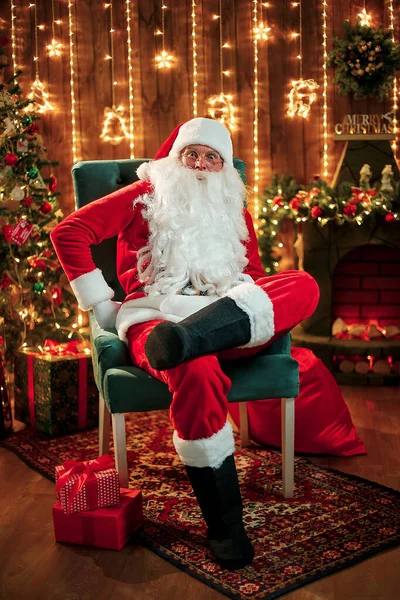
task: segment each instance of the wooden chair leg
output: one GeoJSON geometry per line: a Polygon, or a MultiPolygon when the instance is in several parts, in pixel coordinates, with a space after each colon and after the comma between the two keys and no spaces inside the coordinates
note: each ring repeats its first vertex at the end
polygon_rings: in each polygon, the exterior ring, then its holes
{"type": "Polygon", "coordinates": [[[294,494],[294,398],[281,398],[281,421],[282,443],[282,467],[283,489],[283,496],[286,498],[291,498],[294,494]]]}
{"type": "Polygon", "coordinates": [[[120,487],[128,488],[128,468],[127,459],[126,442],[125,419],[124,413],[119,413],[115,414],[112,414],[112,419],[113,435],[115,459],[116,470],[118,470],[120,487]]]}
{"type": "Polygon", "coordinates": [[[109,448],[109,440],[110,432],[111,418],[110,413],[102,395],[100,393],[99,398],[99,457],[108,452],[109,448]]]}
{"type": "Polygon", "coordinates": [[[239,402],[240,428],[240,435],[241,443],[242,447],[248,447],[249,443],[248,421],[247,402],[239,402]]]}

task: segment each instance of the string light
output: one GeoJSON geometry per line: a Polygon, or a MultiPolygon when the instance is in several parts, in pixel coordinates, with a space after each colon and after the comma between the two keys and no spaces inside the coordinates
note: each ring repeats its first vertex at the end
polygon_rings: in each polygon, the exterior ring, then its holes
{"type": "Polygon", "coordinates": [[[192,105],[192,109],[193,117],[197,117],[198,111],[198,98],[197,65],[197,54],[196,29],[197,25],[196,20],[196,4],[195,0],[192,0],[192,10],[191,14],[192,22],[192,54],[193,76],[193,88],[192,105]]]}
{"type": "Polygon", "coordinates": [[[18,68],[16,56],[16,23],[15,25],[16,17],[16,12],[15,14],[16,5],[14,4],[14,0],[11,0],[10,4],[11,14],[11,39],[12,55],[13,71],[14,75],[17,72],[18,68]]]}
{"type": "MultiPolygon", "coordinates": [[[[118,84],[115,78],[115,65],[114,58],[115,54],[114,41],[114,35],[115,31],[113,23],[113,2],[105,4],[105,9],[109,9],[110,19],[109,17],[110,27],[109,31],[110,35],[110,54],[105,57],[107,61],[111,55],[111,76],[112,106],[104,108],[104,118],[102,131],[100,137],[103,141],[111,143],[113,145],[117,145],[125,139],[132,141],[131,132],[127,129],[124,113],[124,108],[122,105],[116,106],[115,99],[115,88],[118,84]],[[112,133],[112,131],[118,131],[121,133],[112,133]]],[[[132,81],[129,93],[132,96],[132,81]]],[[[130,106],[132,101],[130,98],[130,106]]],[[[130,116],[131,119],[131,111],[130,116]]]]}
{"type": "Polygon", "coordinates": [[[25,108],[25,112],[37,111],[42,114],[50,110],[54,110],[54,106],[49,102],[49,95],[46,90],[44,83],[40,80],[39,71],[39,61],[38,38],[37,30],[42,27],[37,25],[37,8],[36,3],[32,5],[34,9],[34,20],[35,42],[35,55],[33,59],[35,64],[35,80],[32,84],[27,98],[35,101],[34,104],[30,104],[25,108]]]}
{"type": "Polygon", "coordinates": [[[299,53],[296,58],[299,59],[299,71],[300,79],[292,81],[292,87],[289,93],[289,105],[286,113],[291,117],[298,116],[305,118],[307,118],[311,110],[311,106],[317,97],[315,90],[319,88],[319,84],[314,79],[303,79],[303,59],[302,55],[303,51],[302,44],[303,35],[302,34],[302,2],[292,2],[293,7],[299,7],[299,32],[292,33],[292,37],[299,37],[299,53]]]}
{"type": "Polygon", "coordinates": [[[209,97],[207,101],[208,107],[208,113],[213,119],[217,120],[227,127],[233,132],[236,128],[236,119],[235,115],[236,109],[232,102],[233,96],[224,93],[224,76],[229,76],[232,72],[228,70],[224,70],[223,65],[223,48],[230,47],[223,44],[222,35],[222,11],[221,0],[219,0],[219,15],[214,15],[214,19],[219,17],[219,39],[220,73],[220,93],[209,97]]]}
{"type": "MultiPolygon", "coordinates": [[[[397,78],[394,78],[393,87],[393,133],[395,137],[391,145],[396,163],[397,161],[397,140],[396,142],[397,134],[397,111],[398,107],[397,100],[398,89],[397,78]]],[[[389,0],[388,4],[389,16],[389,27],[392,32],[392,38],[394,44],[395,40],[394,30],[395,24],[393,4],[393,0],[389,0]]]]}
{"type": "Polygon", "coordinates": [[[61,56],[63,45],[62,43],[56,40],[55,31],[55,26],[54,28],[55,22],[54,0],[52,0],[52,43],[47,46],[49,57],[57,56],[57,57],[61,56]]]}
{"type": "Polygon", "coordinates": [[[72,140],[72,159],[74,164],[78,161],[77,146],[76,119],[76,110],[75,89],[74,66],[74,33],[73,10],[74,6],[73,1],[69,0],[68,5],[68,16],[69,38],[69,53],[70,75],[70,86],[71,108],[71,118],[72,140]]]}
{"type": "Polygon", "coordinates": [[[323,175],[325,179],[328,177],[328,167],[329,163],[328,156],[328,136],[327,113],[328,115],[327,96],[328,81],[327,72],[327,60],[328,56],[327,49],[327,10],[328,4],[327,0],[322,0],[322,34],[323,42],[322,40],[323,52],[323,128],[323,157],[322,155],[323,163],[323,175]]]}
{"type": "Polygon", "coordinates": [[[165,68],[170,69],[173,65],[175,58],[174,56],[165,50],[165,11],[168,7],[163,3],[161,7],[162,15],[162,22],[161,33],[157,32],[157,35],[162,35],[162,50],[160,54],[156,55],[155,59],[156,65],[158,69],[163,69],[165,68]]]}
{"type": "Polygon", "coordinates": [[[134,134],[134,106],[133,83],[133,64],[132,55],[131,32],[131,0],[126,0],[126,11],[127,33],[127,53],[128,75],[129,110],[129,134],[130,156],[131,159],[135,157],[134,134]]]}
{"type": "Polygon", "coordinates": [[[260,39],[258,35],[259,24],[258,21],[258,0],[253,0],[253,20],[254,24],[253,31],[254,67],[254,87],[253,96],[254,102],[253,125],[253,146],[254,168],[254,182],[253,189],[254,193],[253,200],[253,208],[254,224],[256,231],[258,228],[259,204],[259,159],[258,136],[259,102],[259,94],[258,63],[258,43],[260,39]]]}

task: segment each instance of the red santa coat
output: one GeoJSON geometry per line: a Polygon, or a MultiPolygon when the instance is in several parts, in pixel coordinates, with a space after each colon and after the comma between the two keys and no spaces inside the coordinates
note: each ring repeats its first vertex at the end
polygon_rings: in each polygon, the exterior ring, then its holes
{"type": "MultiPolygon", "coordinates": [[[[61,263],[76,295],[81,309],[86,311],[102,301],[113,298],[114,292],[105,281],[103,275],[93,262],[90,246],[117,235],[117,276],[126,295],[120,313],[125,315],[120,320],[118,329],[122,340],[130,325],[160,317],[177,321],[207,305],[212,300],[204,296],[190,297],[180,296],[168,300],[169,304],[160,308],[160,298],[156,303],[147,298],[143,288],[143,283],[138,279],[137,252],[148,243],[149,231],[147,222],[142,215],[144,205],[140,203],[140,198],[152,192],[152,186],[149,182],[139,181],[87,205],[64,219],[51,233],[51,239],[61,263]],[[175,306],[179,303],[190,303],[190,309],[175,306]]],[[[258,252],[258,244],[251,217],[247,209],[243,209],[248,232],[248,240],[244,242],[248,263],[243,273],[243,281],[255,281],[265,275],[258,252]]]]}

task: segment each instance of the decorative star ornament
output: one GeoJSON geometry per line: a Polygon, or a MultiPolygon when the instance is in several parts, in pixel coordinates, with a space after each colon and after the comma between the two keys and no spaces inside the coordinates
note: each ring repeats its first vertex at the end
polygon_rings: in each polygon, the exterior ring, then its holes
{"type": "Polygon", "coordinates": [[[253,28],[254,38],[258,41],[264,41],[268,40],[268,34],[271,30],[271,28],[267,26],[262,22],[259,22],[256,27],[253,28]]]}
{"type": "Polygon", "coordinates": [[[207,102],[208,106],[208,113],[211,118],[217,120],[230,129],[230,131],[234,131],[236,127],[235,107],[232,102],[233,96],[220,93],[209,98],[207,102]]]}
{"type": "Polygon", "coordinates": [[[292,88],[289,94],[289,105],[286,113],[291,117],[298,116],[305,118],[310,114],[311,106],[317,97],[315,90],[318,89],[319,85],[315,80],[311,79],[306,80],[302,79],[292,81],[292,88]]]}
{"type": "Polygon", "coordinates": [[[175,60],[174,56],[170,54],[167,51],[163,50],[160,54],[155,57],[156,65],[158,69],[168,68],[168,69],[172,67],[173,61],[175,60]]]}
{"type": "Polygon", "coordinates": [[[372,16],[366,12],[365,6],[361,11],[357,16],[358,16],[360,20],[360,23],[362,26],[366,26],[370,27],[371,26],[372,16]]]}
{"type": "Polygon", "coordinates": [[[51,44],[47,45],[47,48],[49,57],[57,56],[61,56],[63,45],[62,43],[54,39],[53,38],[51,44]]]}

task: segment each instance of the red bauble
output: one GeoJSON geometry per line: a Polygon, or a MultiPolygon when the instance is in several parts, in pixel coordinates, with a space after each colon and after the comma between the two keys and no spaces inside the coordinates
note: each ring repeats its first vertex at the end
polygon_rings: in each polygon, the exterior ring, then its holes
{"type": "Polygon", "coordinates": [[[25,131],[30,135],[33,135],[39,131],[39,126],[34,123],[33,123],[27,127],[25,131]]]}
{"type": "Polygon", "coordinates": [[[348,216],[353,216],[356,214],[357,208],[355,204],[346,204],[343,209],[343,213],[348,216]]]}
{"type": "Polygon", "coordinates": [[[61,303],[62,299],[62,292],[61,288],[57,287],[55,287],[51,289],[51,292],[54,304],[58,306],[61,303]]]}
{"type": "Polygon", "coordinates": [[[58,179],[53,175],[51,175],[49,179],[49,191],[53,194],[56,190],[58,183],[58,179]]]}
{"type": "Polygon", "coordinates": [[[311,208],[311,216],[316,219],[323,216],[324,213],[320,206],[315,206],[311,208]]]}
{"type": "Polygon", "coordinates": [[[2,232],[6,242],[10,243],[13,230],[13,227],[10,225],[4,225],[2,229],[2,232]]]}
{"type": "Polygon", "coordinates": [[[301,204],[301,199],[295,197],[290,200],[289,205],[293,210],[298,210],[301,204]]]}
{"type": "Polygon", "coordinates": [[[27,197],[24,198],[23,203],[25,207],[29,207],[31,206],[33,202],[32,198],[31,198],[27,196],[27,197]]]}
{"type": "Polygon", "coordinates": [[[47,214],[51,212],[52,210],[52,206],[49,202],[45,201],[41,206],[39,210],[44,214],[47,214]]]}
{"type": "Polygon", "coordinates": [[[17,155],[16,155],[12,153],[8,153],[4,156],[4,160],[7,166],[13,166],[17,163],[18,159],[17,155]]]}
{"type": "Polygon", "coordinates": [[[278,195],[273,198],[273,205],[276,206],[282,207],[284,204],[283,200],[283,196],[282,195],[278,195]]]}
{"type": "Polygon", "coordinates": [[[4,276],[0,281],[0,288],[2,289],[6,289],[11,285],[11,281],[8,276],[4,276]]]}
{"type": "Polygon", "coordinates": [[[390,223],[391,222],[395,220],[395,216],[394,214],[390,212],[385,215],[385,218],[386,222],[390,223]]]}

